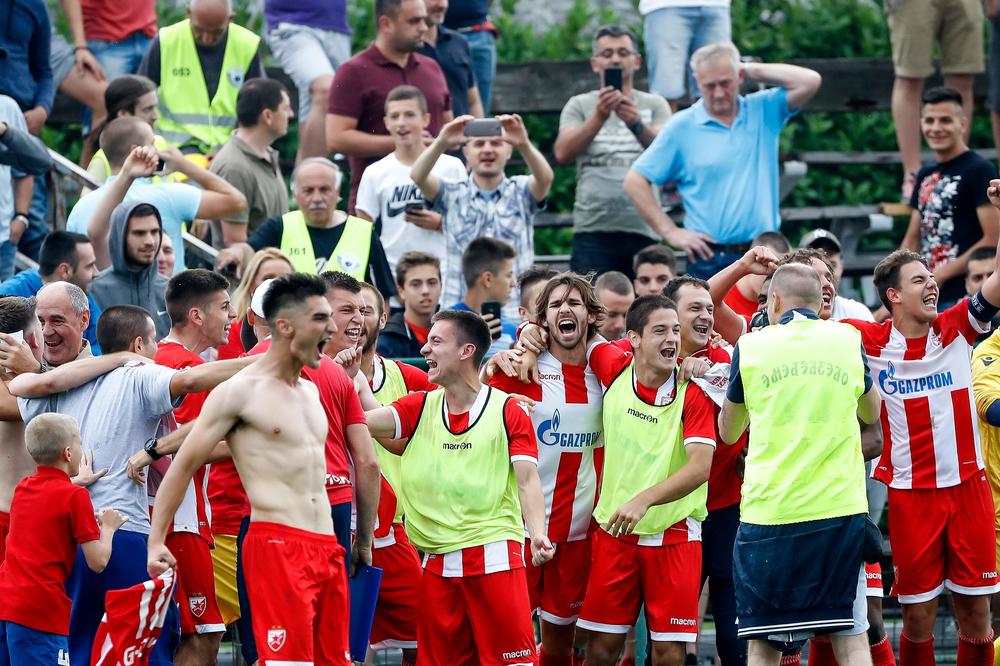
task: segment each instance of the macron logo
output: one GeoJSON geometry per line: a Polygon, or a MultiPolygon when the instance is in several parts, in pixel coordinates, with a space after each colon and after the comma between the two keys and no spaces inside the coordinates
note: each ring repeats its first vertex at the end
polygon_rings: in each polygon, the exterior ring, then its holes
{"type": "Polygon", "coordinates": [[[670,625],[689,626],[696,626],[696,620],[687,618],[670,618],[670,625]]]}
{"type": "Polygon", "coordinates": [[[628,408],[626,412],[630,415],[653,424],[658,423],[658,418],[638,411],[632,408],[628,408]]]}

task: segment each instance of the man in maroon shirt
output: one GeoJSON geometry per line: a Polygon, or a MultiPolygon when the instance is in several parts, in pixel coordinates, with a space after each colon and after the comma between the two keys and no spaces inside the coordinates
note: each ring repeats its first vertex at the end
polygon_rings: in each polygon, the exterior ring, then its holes
{"type": "Polygon", "coordinates": [[[329,152],[348,154],[351,176],[349,210],[353,215],[357,191],[361,176],[367,166],[396,149],[383,121],[386,95],[397,86],[406,84],[416,86],[426,96],[430,121],[427,131],[434,137],[443,125],[453,118],[449,93],[443,72],[437,62],[415,52],[423,46],[427,27],[427,13],[423,0],[375,0],[377,34],[373,44],[343,64],[335,75],[330,96],[326,121],[326,141],[329,152]]]}

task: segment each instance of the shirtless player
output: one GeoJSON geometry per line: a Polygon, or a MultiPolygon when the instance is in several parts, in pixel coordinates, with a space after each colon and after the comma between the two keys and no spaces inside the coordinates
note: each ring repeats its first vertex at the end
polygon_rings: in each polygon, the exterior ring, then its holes
{"type": "Polygon", "coordinates": [[[348,606],[343,551],[335,537],[324,481],[326,420],[315,386],[299,378],[303,366],[319,368],[323,347],[335,331],[323,279],[296,273],[275,279],[262,303],[273,343],[260,360],[211,392],[189,437],[175,458],[158,491],[149,543],[148,570],[153,577],[177,563],[163,541],[193,472],[203,464],[220,439],[226,438],[252,507],[251,524],[246,537],[244,566],[253,610],[253,628],[261,662],[350,664],[347,635],[348,606]]]}

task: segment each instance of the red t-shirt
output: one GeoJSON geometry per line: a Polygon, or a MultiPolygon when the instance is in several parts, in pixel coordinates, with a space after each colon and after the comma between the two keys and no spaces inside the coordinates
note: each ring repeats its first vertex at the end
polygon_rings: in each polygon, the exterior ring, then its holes
{"type": "MultiPolygon", "coordinates": [[[[327,416],[328,430],[326,441],[326,487],[331,506],[352,501],[353,497],[350,459],[346,441],[346,428],[350,425],[368,423],[353,383],[341,366],[328,357],[323,355],[319,369],[304,367],[301,374],[303,378],[313,383],[318,389],[320,401],[327,416]]],[[[265,353],[270,346],[271,339],[267,338],[249,351],[248,355],[265,353]]]]}
{"type": "Polygon", "coordinates": [[[745,297],[735,284],[727,294],[724,301],[732,310],[742,317],[747,318],[752,318],[760,308],[756,301],[752,301],[745,297]]]}
{"type": "Polygon", "coordinates": [[[404,321],[410,330],[415,340],[422,345],[426,344],[430,329],[421,327],[407,320],[404,321]]]}
{"type": "MultiPolygon", "coordinates": [[[[537,445],[530,417],[525,409],[515,400],[509,399],[504,407],[504,415],[507,426],[509,453],[512,460],[523,459],[537,460],[537,445]]],[[[394,438],[410,438],[415,431],[421,414],[427,393],[422,391],[409,394],[392,403],[391,407],[398,415],[399,429],[394,438]]],[[[470,427],[470,411],[456,414],[449,411],[449,430],[456,434],[470,427]]],[[[484,400],[476,414],[477,418],[485,404],[484,400]]],[[[485,386],[480,391],[493,390],[485,386]]]]}
{"type": "MultiPolygon", "coordinates": [[[[425,95],[430,122],[426,130],[435,137],[442,127],[443,113],[451,111],[451,100],[443,71],[434,59],[412,52],[404,69],[382,55],[374,44],[358,53],[340,66],[334,79],[328,105],[328,113],[357,119],[356,129],[369,134],[388,136],[384,121],[386,97],[391,90],[400,85],[413,85],[425,95]]],[[[382,156],[351,156],[349,160],[351,184],[348,212],[354,213],[358,186],[364,170],[382,156]]]]}
{"type": "MultiPolygon", "coordinates": [[[[247,498],[234,463],[230,459],[212,463],[209,474],[208,494],[212,512],[212,534],[237,535],[247,498]]],[[[245,354],[241,339],[241,330],[245,317],[232,322],[227,342],[217,347],[217,359],[224,360],[238,358],[245,354]]]]}
{"type": "Polygon", "coordinates": [[[241,318],[232,322],[227,340],[224,344],[217,346],[217,360],[225,360],[238,358],[245,353],[242,343],[241,336],[241,330],[246,318],[241,318]]]}
{"type": "Polygon", "coordinates": [[[155,0],[115,0],[111,2],[104,0],[80,0],[85,35],[88,40],[119,42],[137,32],[152,38],[156,33],[156,24],[157,20],[155,0]]]}
{"type": "Polygon", "coordinates": [[[57,468],[39,465],[35,474],[22,480],[16,487],[11,504],[11,526],[7,541],[6,559],[0,567],[0,620],[14,622],[39,631],[68,636],[71,602],[65,591],[65,584],[76,558],[77,545],[100,539],[100,531],[89,494],[85,488],[75,486],[65,472],[57,468]]]}

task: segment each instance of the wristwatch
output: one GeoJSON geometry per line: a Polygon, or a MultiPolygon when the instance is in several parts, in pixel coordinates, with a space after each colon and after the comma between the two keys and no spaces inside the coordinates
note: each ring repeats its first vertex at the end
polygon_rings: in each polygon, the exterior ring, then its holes
{"type": "Polygon", "coordinates": [[[26,228],[30,223],[29,217],[26,213],[18,212],[12,216],[11,221],[12,222],[20,218],[24,224],[26,228]]]}
{"type": "Polygon", "coordinates": [[[630,125],[627,125],[627,127],[634,135],[638,136],[643,132],[644,124],[641,119],[630,125]]]}
{"type": "Polygon", "coordinates": [[[161,459],[164,455],[157,453],[156,448],[158,442],[158,438],[150,438],[144,445],[143,449],[150,457],[154,461],[161,459]]]}

